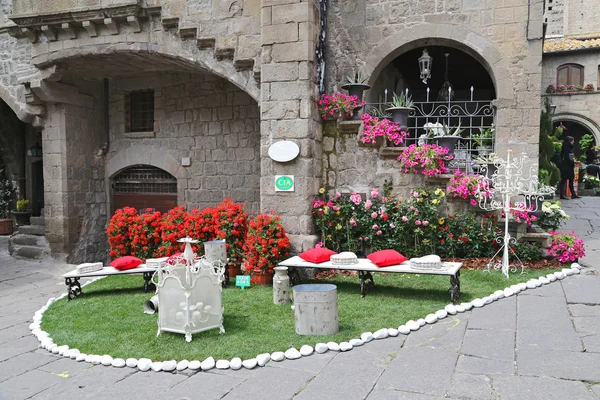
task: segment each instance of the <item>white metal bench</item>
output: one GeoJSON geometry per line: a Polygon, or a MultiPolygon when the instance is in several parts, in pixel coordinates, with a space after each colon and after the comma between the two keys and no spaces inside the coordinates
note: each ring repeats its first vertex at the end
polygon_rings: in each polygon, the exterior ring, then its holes
{"type": "Polygon", "coordinates": [[[152,275],[156,272],[156,268],[147,267],[144,263],[135,268],[122,271],[110,266],[104,267],[100,270],[92,272],[80,272],[76,269],[64,274],[63,277],[68,288],[67,297],[68,301],[82,294],[81,286],[78,280],[83,277],[94,277],[133,274],[143,274],[144,282],[144,291],[148,291],[151,284],[152,275]]]}
{"type": "Polygon", "coordinates": [[[374,288],[374,281],[371,272],[421,274],[426,275],[444,275],[450,277],[450,292],[452,304],[456,301],[460,294],[460,269],[463,264],[459,262],[443,262],[441,269],[416,269],[411,267],[410,261],[406,261],[402,264],[385,267],[378,267],[369,260],[365,259],[359,258],[357,264],[349,265],[337,265],[330,262],[316,263],[307,262],[298,256],[294,256],[280,263],[279,266],[285,266],[290,268],[290,278],[293,284],[299,282],[300,276],[296,269],[301,268],[306,268],[346,270],[357,271],[360,279],[361,297],[363,297],[374,288]]]}

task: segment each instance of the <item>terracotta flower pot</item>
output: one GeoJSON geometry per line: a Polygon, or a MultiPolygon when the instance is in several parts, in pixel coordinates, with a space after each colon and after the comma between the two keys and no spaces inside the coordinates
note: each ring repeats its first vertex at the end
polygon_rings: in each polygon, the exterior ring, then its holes
{"type": "Polygon", "coordinates": [[[229,278],[233,280],[236,276],[241,274],[241,264],[239,263],[228,263],[227,265],[228,275],[229,273],[229,278]]]}
{"type": "Polygon", "coordinates": [[[12,221],[11,219],[0,219],[0,235],[5,235],[12,234],[13,230],[13,226],[12,221]]]}
{"type": "Polygon", "coordinates": [[[271,285],[273,282],[273,276],[272,274],[254,271],[252,280],[253,284],[258,285],[271,285]]]}

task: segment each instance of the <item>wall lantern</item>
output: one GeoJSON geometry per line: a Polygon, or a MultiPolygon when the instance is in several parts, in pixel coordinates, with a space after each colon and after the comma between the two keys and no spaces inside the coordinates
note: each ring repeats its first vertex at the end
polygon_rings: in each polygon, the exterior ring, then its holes
{"type": "Polygon", "coordinates": [[[426,84],[428,79],[432,78],[431,77],[432,57],[428,53],[427,49],[424,49],[422,56],[418,59],[420,72],[420,76],[424,84],[426,84]]]}
{"type": "Polygon", "coordinates": [[[550,98],[550,103],[549,105],[550,111],[549,111],[551,116],[555,114],[557,106],[555,103],[554,105],[552,101],[550,98]]]}
{"type": "Polygon", "coordinates": [[[30,147],[28,151],[28,155],[32,157],[42,157],[42,148],[40,144],[38,143],[37,142],[34,146],[30,147]]]}

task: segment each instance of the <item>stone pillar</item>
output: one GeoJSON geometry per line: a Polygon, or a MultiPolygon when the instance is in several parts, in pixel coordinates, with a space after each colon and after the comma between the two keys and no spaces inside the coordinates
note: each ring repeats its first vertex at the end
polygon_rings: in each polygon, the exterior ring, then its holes
{"type": "Polygon", "coordinates": [[[44,194],[45,208],[45,232],[53,254],[71,263],[102,261],[106,259],[106,238],[104,231],[106,224],[106,193],[104,177],[104,159],[95,155],[103,142],[103,108],[100,83],[93,83],[84,89],[92,95],[82,94],[72,86],[53,83],[53,88],[44,91],[48,108],[48,118],[42,135],[43,145],[44,194]]]}
{"type": "Polygon", "coordinates": [[[274,210],[281,215],[283,224],[290,237],[295,251],[312,248],[317,240],[311,213],[311,205],[319,188],[322,134],[316,103],[317,96],[315,54],[318,32],[318,2],[314,0],[305,1],[295,0],[261,0],[261,42],[262,46],[261,63],[261,207],[263,211],[274,210]],[[268,147],[279,140],[291,140],[300,146],[300,156],[291,162],[279,163],[268,158],[268,147]],[[274,175],[295,175],[295,192],[275,192],[274,175]]]}

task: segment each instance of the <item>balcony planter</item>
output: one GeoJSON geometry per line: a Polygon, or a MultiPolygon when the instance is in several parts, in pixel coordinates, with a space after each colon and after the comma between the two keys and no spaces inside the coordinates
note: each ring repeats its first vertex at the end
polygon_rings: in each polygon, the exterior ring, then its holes
{"type": "Polygon", "coordinates": [[[30,223],[31,211],[18,211],[14,210],[11,212],[15,219],[16,225],[19,226],[26,225],[30,225],[30,223]]]}
{"type": "Polygon", "coordinates": [[[346,90],[350,96],[357,96],[360,103],[363,99],[363,92],[366,90],[370,89],[370,86],[366,84],[358,83],[353,83],[351,84],[347,84],[342,86],[342,89],[346,90]]]}
{"type": "Polygon", "coordinates": [[[459,139],[460,141],[460,136],[448,135],[445,136],[438,136],[434,138],[439,146],[450,149],[449,150],[448,155],[450,156],[454,156],[454,149],[459,139]]]}
{"type": "Polygon", "coordinates": [[[413,108],[410,107],[389,107],[386,111],[392,113],[392,121],[399,123],[401,128],[407,129],[408,125],[407,120],[408,122],[408,117],[413,108]]]}

